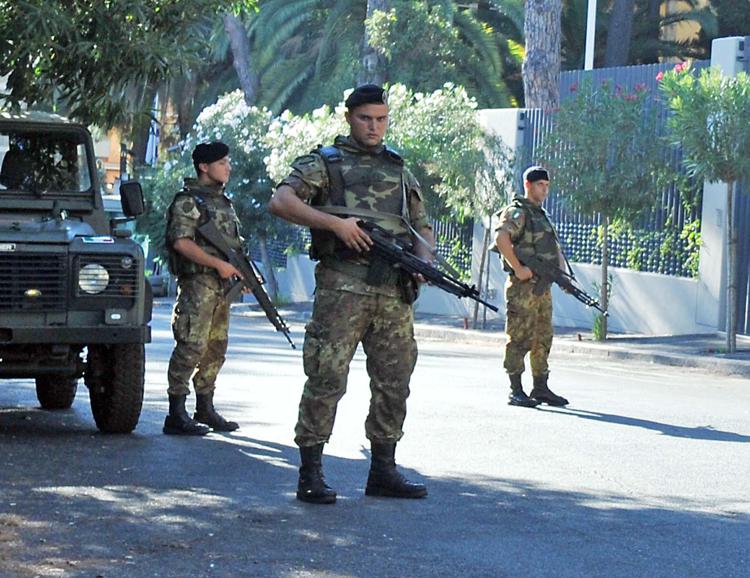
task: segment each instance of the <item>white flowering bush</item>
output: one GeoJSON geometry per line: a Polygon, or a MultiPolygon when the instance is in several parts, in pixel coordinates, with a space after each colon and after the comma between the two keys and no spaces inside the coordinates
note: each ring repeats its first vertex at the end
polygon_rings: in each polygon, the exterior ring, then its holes
{"type": "Polygon", "coordinates": [[[220,140],[229,146],[232,165],[232,173],[226,192],[232,199],[246,235],[271,235],[277,222],[266,213],[265,206],[272,192],[272,183],[268,176],[263,160],[269,153],[264,138],[271,121],[270,111],[246,105],[241,91],[237,90],[220,97],[216,103],[203,109],[196,120],[192,130],[184,140],[180,142],[178,150],[169,155],[166,160],[158,166],[152,177],[144,182],[148,206],[148,212],[138,220],[138,233],[147,234],[161,256],[165,257],[164,244],[164,231],[166,210],[175,194],[182,186],[183,177],[196,177],[191,155],[194,148],[198,143],[220,140]]]}
{"type": "MultiPolygon", "coordinates": [[[[409,167],[422,184],[431,213],[436,217],[452,212],[461,216],[478,211],[475,193],[475,176],[487,162],[484,152],[490,142],[478,123],[476,101],[461,87],[449,83],[431,93],[414,93],[403,85],[395,84],[388,89],[390,124],[385,141],[404,156],[409,167]]],[[[287,111],[272,121],[265,139],[269,152],[265,159],[267,170],[273,180],[277,182],[289,173],[291,163],[296,157],[308,153],[320,144],[332,144],[335,136],[349,134],[345,118],[345,93],[342,101],[333,109],[325,106],[303,116],[297,116],[287,111]]]]}

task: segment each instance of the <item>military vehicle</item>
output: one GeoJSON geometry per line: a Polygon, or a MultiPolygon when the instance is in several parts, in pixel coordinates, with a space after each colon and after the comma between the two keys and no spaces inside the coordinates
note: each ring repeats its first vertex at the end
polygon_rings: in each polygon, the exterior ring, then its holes
{"type": "Polygon", "coordinates": [[[125,223],[144,211],[142,190],[137,182],[121,183],[120,192],[124,217],[110,219],[103,207],[91,134],[85,127],[55,115],[39,113],[4,113],[0,113],[0,378],[34,378],[38,401],[44,409],[63,409],[72,406],[81,377],[89,391],[91,409],[98,429],[110,433],[129,433],[136,427],[141,411],[144,390],[145,344],[150,341],[152,295],[144,274],[144,253],[125,223]]]}

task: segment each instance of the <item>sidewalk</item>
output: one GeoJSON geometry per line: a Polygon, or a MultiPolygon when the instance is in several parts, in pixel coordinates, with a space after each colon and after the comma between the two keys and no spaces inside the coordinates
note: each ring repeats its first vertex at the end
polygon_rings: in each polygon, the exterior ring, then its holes
{"type": "MultiPolygon", "coordinates": [[[[700,369],[719,374],[750,377],[750,337],[739,335],[737,339],[737,352],[731,355],[725,354],[725,337],[720,334],[669,336],[648,336],[611,334],[605,342],[594,341],[590,331],[556,327],[552,355],[576,355],[617,360],[633,360],[639,362],[700,369]]],[[[415,333],[418,339],[427,339],[488,346],[496,345],[500,356],[500,349],[506,340],[502,325],[496,321],[488,323],[484,330],[464,329],[465,318],[417,313],[415,315],[415,333]]],[[[311,303],[285,305],[279,310],[283,318],[297,329],[308,320],[311,312],[311,303]]],[[[240,315],[263,315],[256,305],[238,304],[233,306],[232,314],[240,315]]],[[[466,324],[471,325],[471,318],[466,324]]]]}

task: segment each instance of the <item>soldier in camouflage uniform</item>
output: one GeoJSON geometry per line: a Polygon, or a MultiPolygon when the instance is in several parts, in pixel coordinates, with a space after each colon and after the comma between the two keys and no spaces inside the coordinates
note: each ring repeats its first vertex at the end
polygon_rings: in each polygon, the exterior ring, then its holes
{"type": "Polygon", "coordinates": [[[241,273],[199,234],[198,227],[209,219],[213,220],[232,248],[240,248],[242,241],[239,230],[239,222],[231,202],[223,193],[231,171],[228,146],[219,142],[199,144],[191,153],[198,178],[187,178],[168,209],[166,241],[170,256],[170,269],[178,278],[178,297],[173,311],[172,328],[176,343],[168,366],[168,390],[170,409],[163,428],[164,434],[187,435],[205,435],[211,428],[218,431],[234,431],[239,427],[237,423],[225,419],[214,409],[213,400],[216,378],[224,362],[228,343],[229,305],[224,296],[227,280],[233,277],[241,277],[241,273]],[[185,407],[191,376],[196,394],[196,410],[191,420],[185,407]]]}
{"type": "Polygon", "coordinates": [[[416,279],[368,256],[372,240],[357,224],[360,219],[374,222],[402,237],[416,239],[415,231],[425,242],[416,244],[415,253],[431,262],[434,239],[422,202],[419,184],[406,168],[401,157],[382,143],[389,117],[384,89],[366,84],[354,90],[346,100],[350,136],[336,138],[333,146],[320,148],[295,160],[291,174],[279,184],[269,204],[270,212],[292,222],[310,227],[313,236],[311,256],[320,261],[316,268],[316,294],[312,318],[306,328],[303,362],[307,378],[301,400],[295,438],[301,457],[297,498],[310,503],[335,503],[336,493],[325,483],[321,463],[323,447],[331,435],[338,402],[345,393],[350,362],[360,341],[366,354],[371,393],[370,411],[365,423],[366,436],[371,441],[372,459],[366,490],[367,495],[421,499],[428,493],[424,485],[407,481],[395,466],[395,446],[402,437],[410,379],[417,359],[417,346],[414,339],[412,302],[416,297],[416,279]]]}
{"type": "Polygon", "coordinates": [[[569,401],[550,390],[547,385],[549,372],[548,358],[553,338],[551,289],[549,287],[538,296],[534,291],[537,280],[530,269],[524,265],[524,256],[534,256],[565,269],[565,263],[555,230],[542,206],[549,190],[549,174],[543,167],[533,166],[524,171],[525,198],[516,196],[510,205],[500,211],[496,233],[496,245],[502,257],[505,269],[509,273],[505,288],[506,306],[506,331],[507,339],[504,362],[504,367],[510,378],[511,390],[508,404],[526,407],[534,407],[540,403],[556,406],[565,406],[569,401]],[[529,351],[533,380],[533,389],[528,397],[523,390],[521,376],[525,369],[524,358],[529,351]]]}

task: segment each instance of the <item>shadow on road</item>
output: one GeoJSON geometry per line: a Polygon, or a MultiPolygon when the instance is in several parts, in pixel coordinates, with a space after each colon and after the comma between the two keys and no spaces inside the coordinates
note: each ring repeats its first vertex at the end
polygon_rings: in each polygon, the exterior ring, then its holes
{"type": "MultiPolygon", "coordinates": [[[[364,497],[368,460],[324,456],[327,480],[341,495],[335,506],[305,505],[295,500],[297,448],[252,437],[240,433],[188,438],[161,436],[153,420],[133,436],[98,435],[88,415],[75,409],[52,413],[20,408],[0,411],[0,436],[4,466],[0,472],[3,491],[0,512],[0,576],[204,577],[229,576],[317,577],[554,576],[616,576],[741,575],[749,561],[745,546],[750,538],[750,515],[739,511],[705,512],[701,503],[649,504],[624,495],[576,492],[541,486],[532,481],[477,477],[428,477],[405,468],[406,476],[426,481],[431,494],[426,500],[404,501],[364,497]]],[[[733,441],[732,434],[673,426],[617,416],[574,410],[569,415],[655,429],[667,434],[733,441]]]]}
{"type": "Polygon", "coordinates": [[[711,441],[746,443],[750,442],[750,436],[716,429],[710,426],[689,427],[669,424],[638,418],[571,408],[567,408],[560,410],[555,410],[538,407],[537,410],[553,412],[562,415],[569,415],[585,419],[636,427],[657,431],[665,435],[682,438],[711,441]]]}

